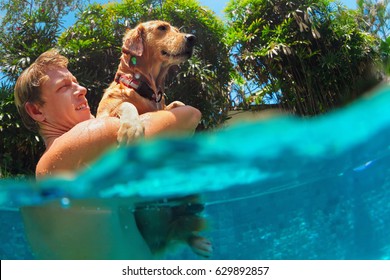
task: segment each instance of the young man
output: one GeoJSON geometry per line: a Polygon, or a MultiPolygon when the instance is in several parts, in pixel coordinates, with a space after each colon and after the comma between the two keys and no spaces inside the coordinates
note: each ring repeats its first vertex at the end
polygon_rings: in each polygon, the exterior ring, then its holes
{"type": "MultiPolygon", "coordinates": [[[[121,123],[117,117],[94,118],[91,114],[86,97],[87,89],[81,86],[67,68],[68,60],[53,49],[44,53],[27,69],[19,77],[15,87],[15,103],[26,127],[38,131],[45,143],[47,149],[36,166],[36,177],[41,178],[50,175],[71,175],[90,164],[106,151],[117,146],[117,133],[121,123]]],[[[23,207],[22,211],[27,235],[33,251],[38,258],[53,259],[144,259],[151,258],[150,250],[137,229],[132,211],[133,201],[129,199],[108,200],[98,199],[70,201],[72,207],[65,207],[57,200],[42,206],[23,207]]],[[[184,106],[167,111],[152,112],[140,116],[146,138],[168,133],[193,133],[202,115],[196,108],[184,106]]]]}

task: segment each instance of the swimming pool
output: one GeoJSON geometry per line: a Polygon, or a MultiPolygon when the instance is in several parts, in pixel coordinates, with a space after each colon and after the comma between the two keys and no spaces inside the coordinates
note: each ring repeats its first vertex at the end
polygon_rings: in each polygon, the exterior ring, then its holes
{"type": "MultiPolygon", "coordinates": [[[[205,202],[204,216],[210,221],[210,228],[203,233],[213,241],[214,247],[213,259],[390,259],[390,114],[387,107],[390,102],[390,87],[382,87],[372,94],[345,108],[323,116],[307,120],[284,116],[264,121],[242,123],[217,132],[198,134],[191,138],[161,139],[122,149],[104,156],[91,170],[81,173],[75,181],[51,179],[37,185],[31,181],[0,181],[0,259],[33,259],[26,240],[18,206],[40,204],[50,199],[73,198],[110,198],[120,196],[141,196],[155,199],[201,193],[205,202]]],[[[165,259],[198,259],[188,248],[184,247],[168,253],[165,259]]]]}

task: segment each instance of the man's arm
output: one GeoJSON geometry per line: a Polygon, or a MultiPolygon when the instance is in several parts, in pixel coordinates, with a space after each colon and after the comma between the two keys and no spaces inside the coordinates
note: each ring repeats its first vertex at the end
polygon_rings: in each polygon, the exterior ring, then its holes
{"type": "MultiPolygon", "coordinates": [[[[69,131],[57,138],[41,158],[37,165],[36,172],[37,179],[48,175],[73,174],[77,171],[86,167],[110,149],[117,147],[117,133],[120,127],[120,121],[118,118],[109,117],[92,119],[79,123],[69,131]]],[[[197,109],[189,106],[175,108],[169,111],[162,111],[146,113],[140,116],[145,128],[145,137],[150,138],[162,135],[180,135],[193,133],[199,122],[201,114],[197,109]]]]}
{"type": "Polygon", "coordinates": [[[192,135],[198,125],[201,118],[201,114],[199,110],[193,107],[189,106],[180,106],[182,107],[177,107],[170,110],[166,110],[155,112],[146,113],[140,116],[141,120],[145,127],[145,137],[150,138],[163,135],[192,135]]]}

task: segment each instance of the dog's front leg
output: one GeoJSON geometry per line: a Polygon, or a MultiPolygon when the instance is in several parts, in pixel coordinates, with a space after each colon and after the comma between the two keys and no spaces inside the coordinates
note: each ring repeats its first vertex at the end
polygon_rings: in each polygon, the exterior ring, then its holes
{"type": "Polygon", "coordinates": [[[178,101],[173,101],[173,102],[166,106],[165,110],[170,110],[177,107],[185,106],[186,105],[182,102],[178,101]]]}
{"type": "Polygon", "coordinates": [[[134,105],[130,103],[124,102],[117,108],[116,114],[120,119],[120,127],[118,131],[117,139],[119,144],[129,144],[140,138],[144,136],[144,127],[139,117],[138,111],[134,105]]]}

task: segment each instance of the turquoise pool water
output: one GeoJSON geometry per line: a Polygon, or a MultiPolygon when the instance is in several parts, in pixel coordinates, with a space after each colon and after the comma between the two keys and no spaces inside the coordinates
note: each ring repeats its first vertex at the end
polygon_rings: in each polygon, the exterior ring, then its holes
{"type": "MultiPolygon", "coordinates": [[[[48,200],[65,198],[70,199],[70,208],[72,199],[79,198],[130,196],[136,195],[159,200],[166,197],[177,197],[195,193],[203,195],[205,206],[204,216],[210,221],[210,228],[203,233],[214,243],[214,259],[390,259],[390,114],[388,108],[390,101],[390,87],[384,87],[343,109],[317,118],[306,120],[284,116],[269,120],[239,124],[214,133],[198,134],[191,138],[179,139],[161,139],[107,154],[90,170],[80,174],[75,181],[53,179],[37,184],[31,181],[0,181],[0,259],[32,259],[25,237],[18,206],[40,204],[48,200]]],[[[188,248],[184,247],[168,253],[166,259],[198,259],[188,248]]]]}

